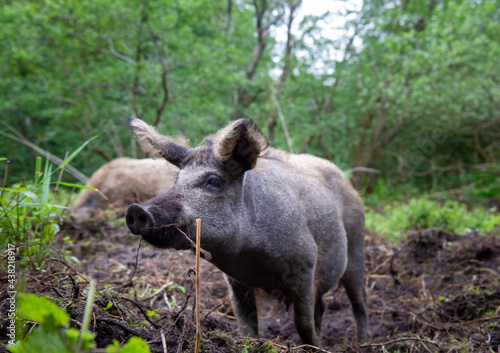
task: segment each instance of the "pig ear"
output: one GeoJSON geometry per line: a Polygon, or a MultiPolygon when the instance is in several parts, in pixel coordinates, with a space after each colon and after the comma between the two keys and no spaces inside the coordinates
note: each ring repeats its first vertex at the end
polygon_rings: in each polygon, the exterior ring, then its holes
{"type": "Polygon", "coordinates": [[[246,171],[255,167],[259,155],[268,147],[268,143],[265,137],[256,125],[251,119],[240,119],[233,122],[218,132],[216,135],[214,150],[217,156],[222,162],[226,164],[227,169],[236,175],[246,171]]]}
{"type": "Polygon", "coordinates": [[[150,155],[153,158],[161,156],[171,163],[180,168],[183,160],[190,148],[178,144],[172,141],[172,139],[157,132],[155,128],[149,125],[140,119],[135,118],[128,121],[133,133],[141,147],[143,151],[150,155]]]}

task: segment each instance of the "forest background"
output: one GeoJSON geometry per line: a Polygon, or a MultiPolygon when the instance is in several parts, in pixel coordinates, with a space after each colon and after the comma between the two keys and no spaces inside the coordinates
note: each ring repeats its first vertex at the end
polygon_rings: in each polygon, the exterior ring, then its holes
{"type": "Polygon", "coordinates": [[[162,133],[187,136],[195,145],[200,138],[241,116],[254,118],[273,146],[296,152],[306,152],[332,160],[348,173],[355,186],[367,194],[377,190],[380,197],[394,195],[394,186],[406,193],[417,193],[423,190],[460,190],[472,197],[492,197],[500,193],[498,158],[500,154],[500,68],[499,64],[500,2],[496,0],[403,0],[399,1],[367,0],[357,9],[349,3],[330,1],[325,14],[302,16],[300,10],[308,5],[296,0],[256,0],[110,1],[106,0],[50,1],[4,0],[0,14],[0,117],[0,155],[10,160],[9,183],[31,177],[37,151],[13,139],[27,141],[61,158],[93,136],[98,135],[70,164],[88,176],[107,161],[120,156],[141,156],[128,130],[127,119],[134,116],[156,125],[162,133]],[[330,27],[340,33],[337,39],[325,38],[321,32],[330,27]],[[335,20],[339,15],[346,19],[337,25],[335,20]]]}
{"type": "MultiPolygon", "coordinates": [[[[106,223],[75,224],[66,210],[87,178],[104,163],[121,156],[144,157],[128,129],[128,118],[140,117],[164,134],[185,136],[194,145],[235,118],[252,117],[273,146],[297,153],[310,153],[335,162],[362,193],[366,206],[366,267],[372,305],[370,325],[375,342],[355,348],[365,351],[396,344],[416,352],[429,351],[429,343],[439,351],[488,351],[500,347],[499,309],[500,219],[500,0],[401,0],[321,1],[324,12],[310,11],[311,1],[279,0],[0,0],[0,235],[0,307],[10,307],[7,288],[18,291],[17,344],[6,347],[7,315],[0,323],[0,352],[86,352],[111,345],[119,352],[119,344],[143,345],[137,352],[152,352],[181,351],[195,336],[186,319],[180,332],[170,330],[184,312],[190,299],[187,257],[136,257],[137,239],[128,232],[123,219],[109,211],[106,223]],[[165,342],[150,339],[164,334],[157,328],[170,326],[165,342]],[[91,332],[87,331],[91,314],[96,314],[91,332]],[[186,300],[179,306],[173,295],[186,300]],[[49,157],[53,164],[44,162],[39,156],[49,157]],[[91,278],[100,278],[96,290],[91,278]],[[132,334],[144,341],[129,339],[132,334]]],[[[226,335],[236,331],[234,323],[213,325],[207,320],[204,337],[210,351],[224,339],[229,351],[262,351],[262,342],[226,335]]],[[[224,280],[221,275],[203,284],[205,308],[219,320],[230,311],[225,301],[224,280]]],[[[339,324],[327,327],[325,347],[337,351],[349,333],[347,302],[329,311],[339,324]]],[[[283,326],[271,331],[293,336],[295,331],[283,326]]]]}

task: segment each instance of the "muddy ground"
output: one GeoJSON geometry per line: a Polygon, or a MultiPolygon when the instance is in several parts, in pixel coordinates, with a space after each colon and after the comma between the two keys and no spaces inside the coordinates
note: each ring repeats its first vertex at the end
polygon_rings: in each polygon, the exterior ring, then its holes
{"type": "MultiPolygon", "coordinates": [[[[261,340],[248,339],[239,335],[223,276],[214,266],[202,260],[200,273],[201,286],[202,351],[209,352],[268,352],[273,346],[276,352],[455,352],[500,352],[500,236],[485,236],[473,233],[464,235],[452,234],[439,230],[411,232],[403,244],[396,246],[376,234],[366,234],[366,286],[369,292],[369,307],[371,342],[353,346],[354,324],[349,302],[342,288],[333,289],[326,295],[327,307],[323,323],[321,349],[301,345],[293,324],[293,307],[287,311],[284,305],[263,297],[259,301],[261,340]]],[[[106,347],[115,339],[125,343],[132,335],[144,337],[148,342],[152,352],[173,352],[194,351],[195,328],[193,311],[195,255],[191,252],[159,251],[142,243],[138,257],[137,250],[140,240],[131,234],[125,226],[112,222],[87,226],[67,224],[58,238],[70,237],[74,242],[69,245],[61,241],[81,262],[81,267],[54,259],[47,262],[48,271],[43,274],[33,271],[27,275],[29,291],[53,298],[63,299],[72,318],[72,325],[77,328],[82,319],[87,290],[87,279],[93,278],[97,281],[98,293],[90,329],[97,334],[96,342],[98,347],[106,347]]],[[[5,324],[0,331],[0,342],[5,342],[5,324]]],[[[0,287],[6,286],[2,273],[0,287]]],[[[0,305],[5,305],[5,297],[1,297],[0,305]]],[[[6,350],[0,344],[0,353],[6,350]]]]}

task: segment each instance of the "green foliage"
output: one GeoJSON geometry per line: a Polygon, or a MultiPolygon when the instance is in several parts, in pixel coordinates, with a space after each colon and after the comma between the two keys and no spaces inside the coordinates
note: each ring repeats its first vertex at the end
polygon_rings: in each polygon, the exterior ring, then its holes
{"type": "Polygon", "coordinates": [[[265,342],[261,345],[257,347],[253,350],[253,352],[260,353],[277,353],[278,351],[276,347],[269,341],[268,341],[266,342],[265,342]]]}
{"type": "MultiPolygon", "coordinates": [[[[80,331],[74,328],[69,327],[70,317],[66,312],[46,297],[39,297],[33,294],[21,294],[19,304],[19,313],[24,319],[38,324],[24,339],[17,341],[15,345],[8,345],[7,348],[13,353],[31,353],[36,352],[59,353],[81,353],[92,352],[95,347],[94,339],[96,335],[88,331],[85,327],[89,324],[85,320],[80,331]]],[[[108,346],[106,351],[110,353],[149,353],[150,349],[142,338],[136,337],[132,337],[125,346],[120,347],[119,342],[115,340],[112,345],[108,346]]],[[[87,307],[84,316],[90,318],[93,300],[90,294],[93,290],[92,287],[89,291],[89,297],[87,300],[87,307]]]]}
{"type": "MultiPolygon", "coordinates": [[[[21,266],[25,267],[28,263],[39,268],[46,259],[55,255],[59,255],[59,251],[52,248],[51,244],[55,234],[59,232],[61,224],[64,218],[64,213],[67,207],[59,204],[64,197],[69,202],[68,192],[63,192],[58,195],[50,187],[56,183],[56,191],[62,183],[72,187],[81,187],[81,186],[53,181],[56,173],[61,173],[61,168],[72,160],[81,150],[84,144],[67,158],[62,165],[54,170],[49,160],[45,161],[42,169],[42,158],[37,158],[33,182],[16,184],[9,188],[2,188],[0,195],[0,232],[3,236],[5,241],[10,244],[23,245],[19,246],[21,266]]],[[[60,254],[72,262],[79,263],[78,259],[67,254],[60,254]]],[[[3,159],[0,163],[4,163],[7,159],[3,159]]]]}
{"type": "Polygon", "coordinates": [[[73,328],[68,327],[70,319],[67,313],[50,300],[44,297],[38,297],[32,293],[25,295],[20,295],[20,303],[19,314],[29,321],[34,321],[39,323],[24,340],[16,342],[16,345],[9,345],[8,348],[12,353],[30,353],[34,352],[63,353],[86,352],[95,347],[93,340],[95,335],[88,332],[84,332],[82,343],[78,345],[80,332],[73,328]]]}
{"type": "Polygon", "coordinates": [[[496,209],[487,210],[480,207],[476,207],[469,212],[465,204],[449,200],[442,203],[424,197],[419,198],[411,198],[408,203],[397,204],[393,204],[385,206],[382,213],[371,211],[366,212],[366,227],[386,237],[393,242],[398,242],[404,239],[406,232],[415,230],[433,228],[441,228],[457,234],[475,231],[481,234],[500,233],[500,215],[496,209]]]}
{"type": "Polygon", "coordinates": [[[66,207],[53,203],[53,196],[50,192],[51,178],[54,172],[50,163],[46,162],[42,172],[41,159],[37,159],[34,182],[26,185],[17,184],[10,188],[2,188],[0,200],[0,231],[8,243],[12,244],[27,243],[26,247],[20,248],[22,261],[27,261],[34,258],[36,263],[40,263],[48,256],[53,253],[50,244],[55,234],[59,231],[59,227],[63,219],[63,213],[66,207]]]}
{"type": "MultiPolygon", "coordinates": [[[[35,144],[59,156],[92,136],[99,135],[98,141],[72,161],[72,165],[89,175],[105,162],[118,156],[137,155],[127,124],[127,117],[136,116],[157,124],[160,131],[173,135],[181,134],[195,140],[216,130],[231,119],[245,115],[255,119],[274,146],[317,155],[332,160],[345,170],[357,166],[379,169],[381,174],[353,173],[353,183],[369,194],[376,186],[379,175],[397,185],[411,183],[422,189],[459,188],[466,182],[460,175],[464,168],[473,173],[482,164],[497,169],[500,156],[497,131],[500,125],[497,114],[500,44],[496,35],[500,30],[499,0],[411,1],[365,0],[360,12],[346,11],[349,18],[342,36],[337,40],[328,40],[321,35],[320,24],[332,20],[331,15],[306,16],[299,25],[300,31],[292,30],[287,55],[280,39],[292,2],[281,0],[268,2],[205,0],[175,2],[163,0],[143,1],[82,0],[65,2],[53,1],[18,0],[6,2],[0,13],[0,48],[3,54],[0,58],[0,112],[3,124],[0,128],[26,137],[35,144]],[[264,23],[271,23],[264,44],[259,42],[255,4],[266,5],[264,23]],[[260,60],[254,57],[263,44],[260,60]],[[250,75],[250,69],[255,63],[256,71],[250,75]],[[290,142],[284,131],[290,131],[290,142]]],[[[14,141],[1,138],[0,153],[12,161],[12,181],[24,180],[36,154],[14,141]]],[[[495,195],[496,188],[483,194],[495,195]]]]}
{"type": "Polygon", "coordinates": [[[69,318],[68,314],[59,308],[56,304],[44,297],[39,297],[33,294],[21,295],[20,309],[19,313],[27,319],[33,321],[43,323],[48,330],[54,330],[55,328],[69,324],[69,318]]]}
{"type": "Polygon", "coordinates": [[[117,340],[113,340],[113,344],[107,347],[106,350],[107,353],[150,353],[149,347],[145,341],[141,338],[135,336],[130,338],[128,342],[124,346],[120,348],[119,342],[117,340]]]}

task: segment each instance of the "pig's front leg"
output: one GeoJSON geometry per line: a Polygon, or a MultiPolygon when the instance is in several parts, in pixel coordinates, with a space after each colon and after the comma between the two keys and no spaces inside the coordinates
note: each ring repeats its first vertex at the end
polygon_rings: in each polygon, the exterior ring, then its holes
{"type": "Polygon", "coordinates": [[[233,309],[243,334],[249,336],[254,337],[258,337],[258,317],[255,296],[253,288],[245,286],[232,278],[226,275],[226,279],[228,286],[233,309]]]}

